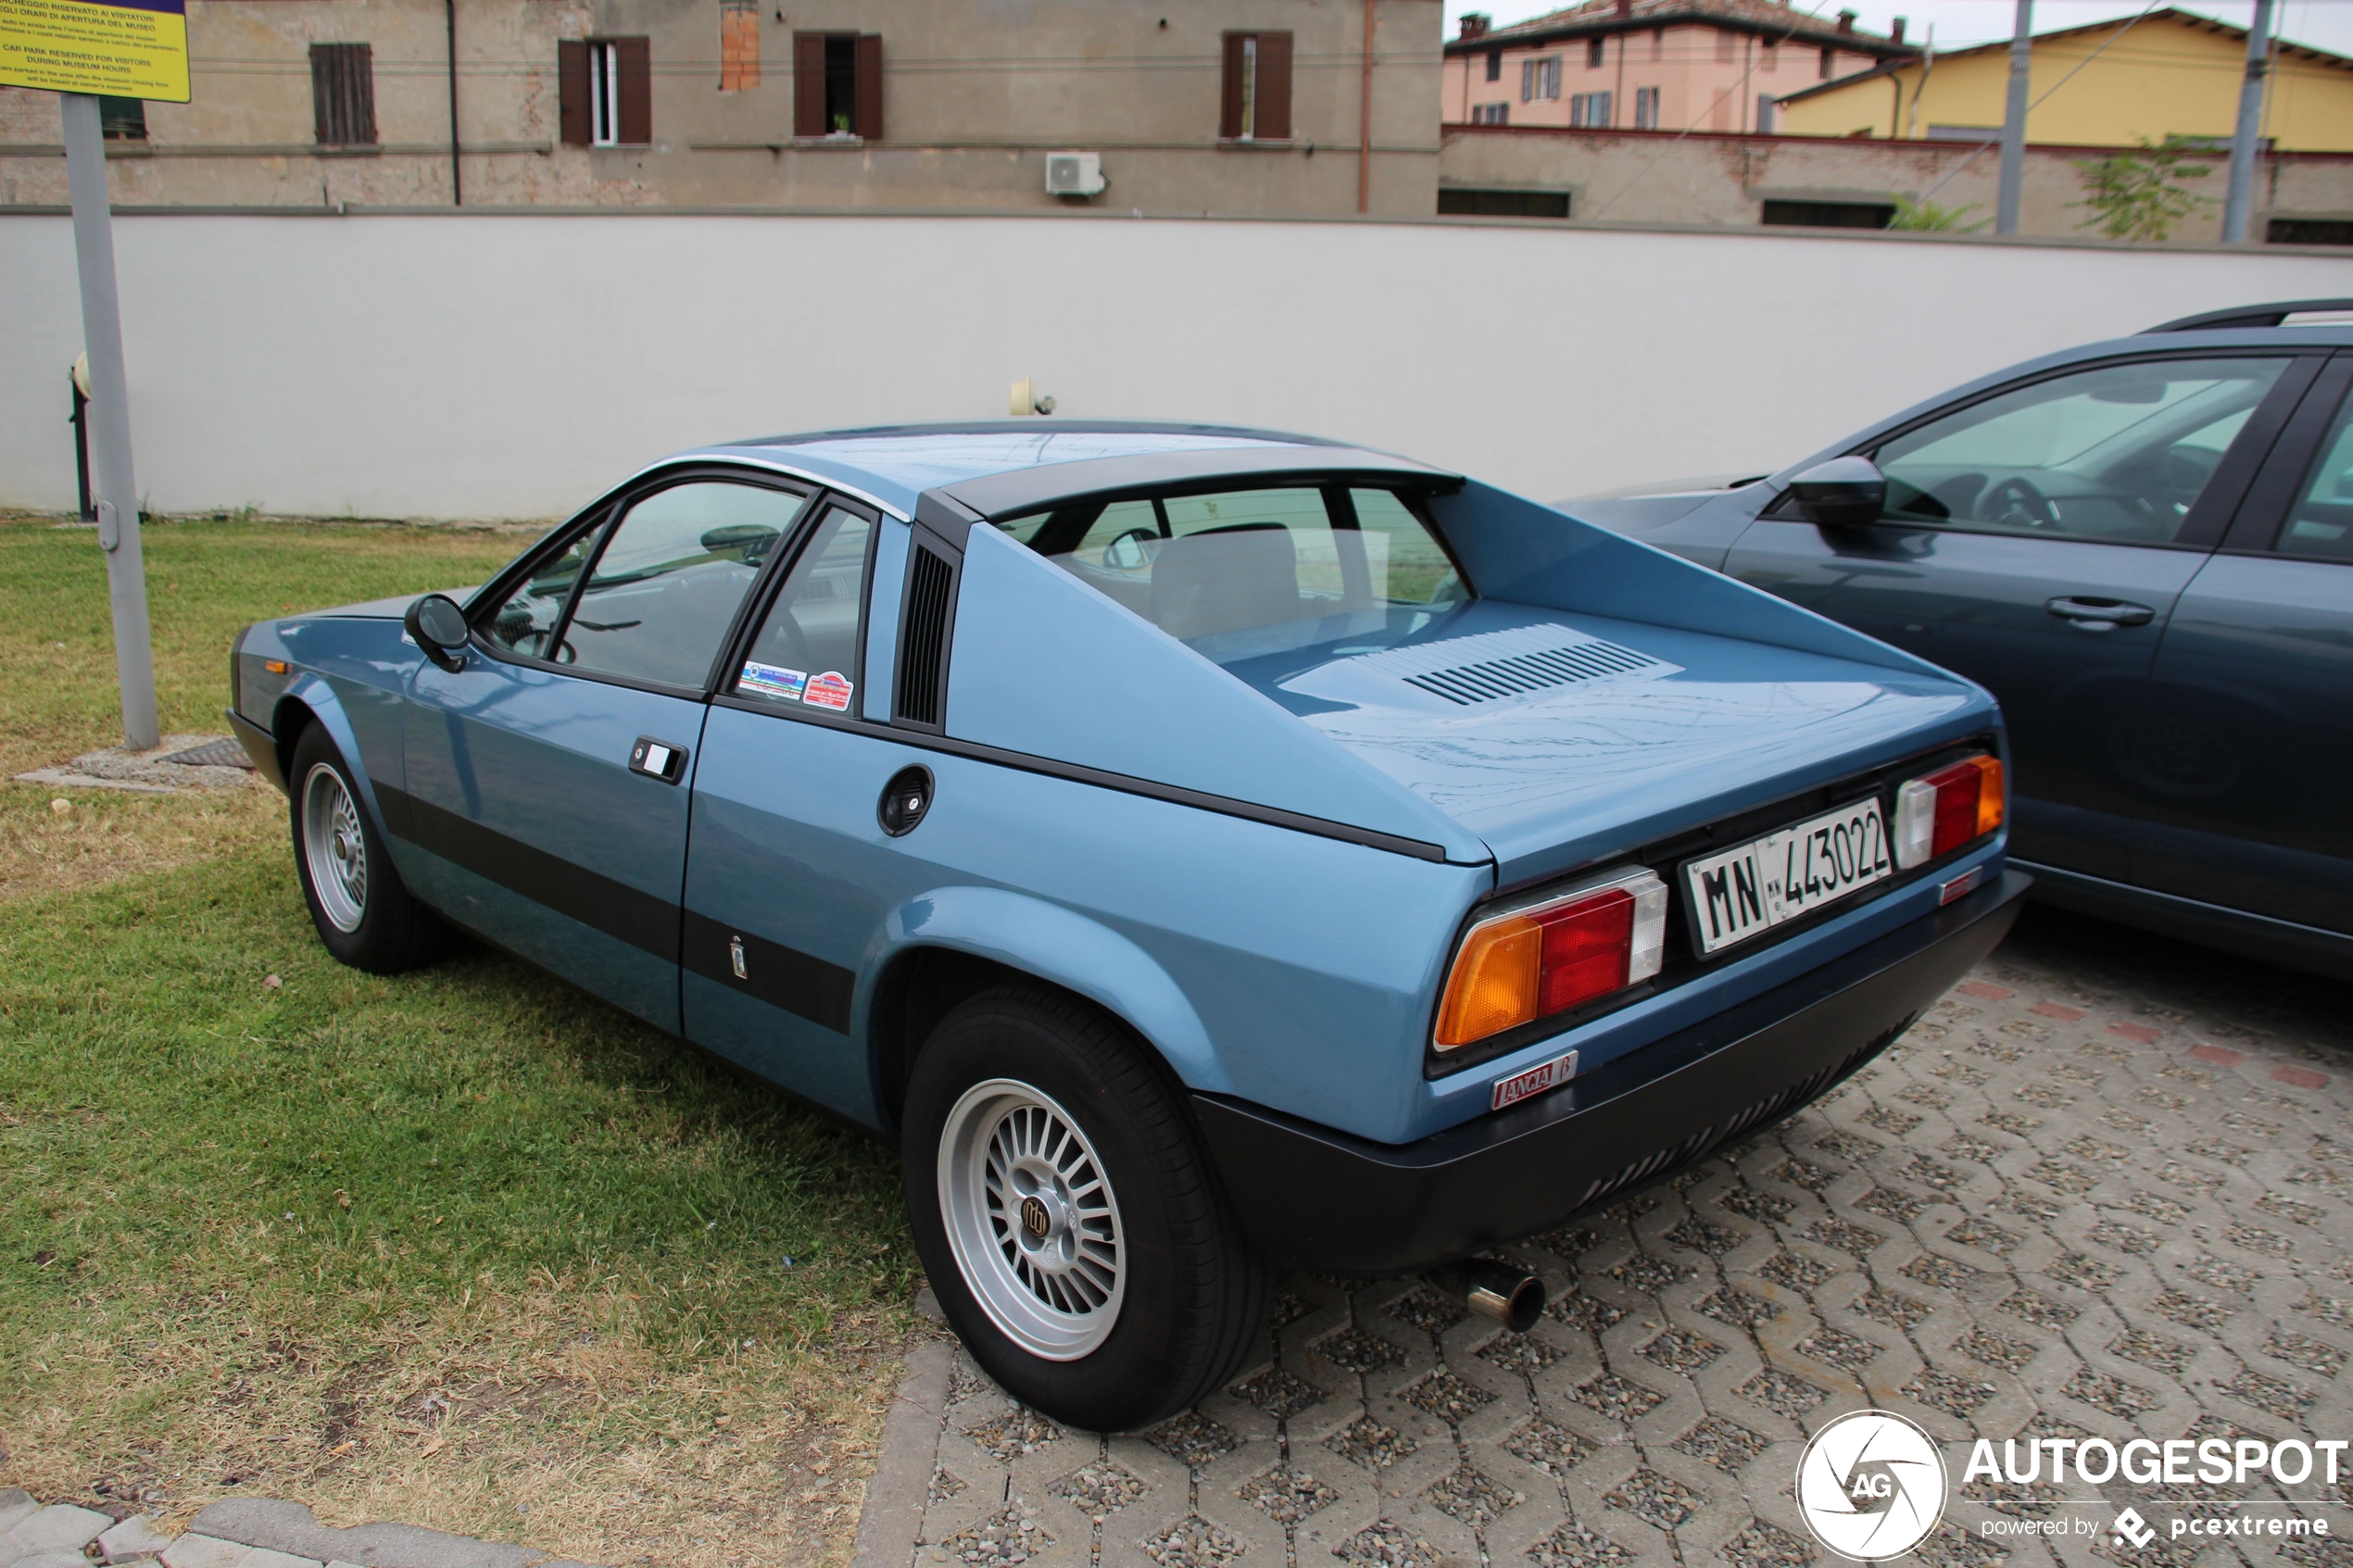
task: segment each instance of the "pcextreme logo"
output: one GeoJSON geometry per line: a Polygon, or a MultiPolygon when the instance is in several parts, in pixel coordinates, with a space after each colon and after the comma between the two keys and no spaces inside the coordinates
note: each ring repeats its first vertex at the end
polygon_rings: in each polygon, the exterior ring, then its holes
{"type": "Polygon", "coordinates": [[[1914,1548],[1937,1526],[1948,1496],[1948,1477],[1938,1447],[1919,1426],[1903,1417],[1872,1408],[1837,1417],[1815,1435],[1800,1460],[1795,1497],[1806,1523],[1818,1540],[1834,1554],[1853,1562],[1874,1562],[1900,1556],[1914,1548]]]}

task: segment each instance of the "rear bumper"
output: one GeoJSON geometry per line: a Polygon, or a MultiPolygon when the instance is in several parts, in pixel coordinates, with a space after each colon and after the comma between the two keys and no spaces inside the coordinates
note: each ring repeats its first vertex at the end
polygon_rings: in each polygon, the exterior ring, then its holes
{"type": "Polygon", "coordinates": [[[286,784],[274,740],[271,731],[232,709],[225,711],[233,734],[243,746],[257,771],[272,784],[283,792],[286,784]]]}
{"type": "Polygon", "coordinates": [[[1607,1064],[1538,1099],[1403,1146],[1380,1145],[1224,1097],[1194,1095],[1196,1117],[1241,1222],[1256,1246],[1276,1265],[1375,1275],[1421,1269],[1541,1231],[1592,1205],[1660,1178],[1802,1108],[1875,1055],[2007,935],[2032,879],[2012,870],[1993,884],[1692,1028],[1607,1064]]]}

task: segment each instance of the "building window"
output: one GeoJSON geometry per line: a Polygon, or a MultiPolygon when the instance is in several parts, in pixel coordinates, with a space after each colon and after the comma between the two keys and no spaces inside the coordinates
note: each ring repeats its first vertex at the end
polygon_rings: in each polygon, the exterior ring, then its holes
{"type": "Polygon", "coordinates": [[[1485,56],[1485,80],[1489,82],[1499,82],[1502,76],[1503,54],[1502,50],[1488,50],[1485,56]]]}
{"type": "Polygon", "coordinates": [[[1264,31],[1224,34],[1224,69],[1219,133],[1224,140],[1285,142],[1291,138],[1292,33],[1264,31]]]}
{"type": "Polygon", "coordinates": [[[1607,129],[1613,126],[1612,94],[1607,92],[1573,94],[1571,98],[1570,123],[1573,128],[1607,129]]]}
{"type": "Polygon", "coordinates": [[[1778,43],[1768,41],[1761,46],[1761,72],[1770,73],[1777,69],[1778,60],[1778,43]]]}
{"type": "Polygon", "coordinates": [[[129,97],[101,96],[100,103],[102,134],[106,139],[141,141],[148,139],[142,99],[129,97]]]}
{"type": "Polygon", "coordinates": [[[1472,111],[1472,124],[1503,125],[1508,123],[1509,104],[1504,101],[1474,106],[1472,111]]]}
{"type": "Polygon", "coordinates": [[[1634,109],[1634,129],[1641,131],[1655,131],[1660,129],[1660,88],[1655,87],[1637,87],[1634,109]]]}
{"type": "Polygon", "coordinates": [[[1653,28],[1651,35],[1651,60],[1657,61],[1664,58],[1665,28],[1653,28]]]}
{"type": "Polygon", "coordinates": [[[1837,50],[1832,47],[1823,47],[1819,52],[1818,77],[1823,80],[1830,80],[1833,73],[1837,50]]]}
{"type": "Polygon", "coordinates": [[[1771,134],[1775,132],[1777,100],[1770,94],[1759,94],[1756,99],[1755,129],[1759,134],[1771,134]]]}
{"type": "Polygon", "coordinates": [[[839,138],[875,141],[883,137],[883,77],[882,39],[875,34],[797,32],[794,38],[795,58],[794,136],[803,139],[839,138]]]}
{"type": "Polygon", "coordinates": [[[1558,99],[1561,95],[1561,56],[1549,56],[1524,61],[1522,69],[1521,97],[1522,102],[1558,99]]]}
{"type": "Polygon", "coordinates": [[[590,146],[642,145],[651,143],[649,44],[646,37],[559,41],[559,101],[560,141],[567,145],[590,146]]]}
{"type": "Polygon", "coordinates": [[[1606,42],[1604,38],[1597,36],[1589,40],[1587,45],[1587,69],[1601,69],[1605,61],[1606,42]]]}
{"type": "Polygon", "coordinates": [[[1895,210],[1893,203],[1792,200],[1764,200],[1761,222],[1767,225],[1874,229],[1887,229],[1895,210]]]}
{"type": "Polygon", "coordinates": [[[761,63],[760,13],[757,0],[721,0],[719,16],[721,73],[719,91],[726,93],[756,89],[761,84],[761,63]]]}
{"type": "Polygon", "coordinates": [[[371,49],[370,44],[313,44],[309,48],[314,103],[315,140],[322,145],[360,145],[376,144],[377,132],[373,112],[371,49]]]}
{"type": "Polygon", "coordinates": [[[2300,219],[2272,218],[2267,221],[2266,241],[2272,245],[2353,245],[2353,219],[2338,218],[2300,219]]]}
{"type": "Polygon", "coordinates": [[[1438,194],[1438,212],[1441,215],[1518,217],[1566,219],[1570,216],[1571,196],[1567,192],[1451,189],[1441,188],[1438,194]]]}
{"type": "Polygon", "coordinates": [[[1737,58],[1739,39],[1732,31],[1718,29],[1715,33],[1715,58],[1719,63],[1733,63],[1737,58]]]}

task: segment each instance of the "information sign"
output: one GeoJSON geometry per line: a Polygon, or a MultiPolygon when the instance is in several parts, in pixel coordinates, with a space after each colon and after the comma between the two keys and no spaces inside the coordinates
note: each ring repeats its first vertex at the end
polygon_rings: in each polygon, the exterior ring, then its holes
{"type": "Polygon", "coordinates": [[[185,104],[191,96],[184,0],[0,0],[0,85],[185,104]]]}

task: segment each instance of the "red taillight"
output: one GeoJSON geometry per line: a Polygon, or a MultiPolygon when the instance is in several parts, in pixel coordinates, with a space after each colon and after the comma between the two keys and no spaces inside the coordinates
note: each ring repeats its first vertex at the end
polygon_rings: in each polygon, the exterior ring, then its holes
{"type": "Polygon", "coordinates": [[[2006,816],[2003,764],[1992,756],[1980,753],[1928,775],[1906,782],[1898,789],[1894,836],[1898,865],[1906,869],[1920,866],[2001,827],[2006,816]]]}
{"type": "Polygon", "coordinates": [[[1466,935],[1450,974],[1434,1036],[1437,1049],[1447,1051],[1596,999],[1657,973],[1662,960],[1667,886],[1653,872],[1635,868],[1478,923],[1466,935]]]}

